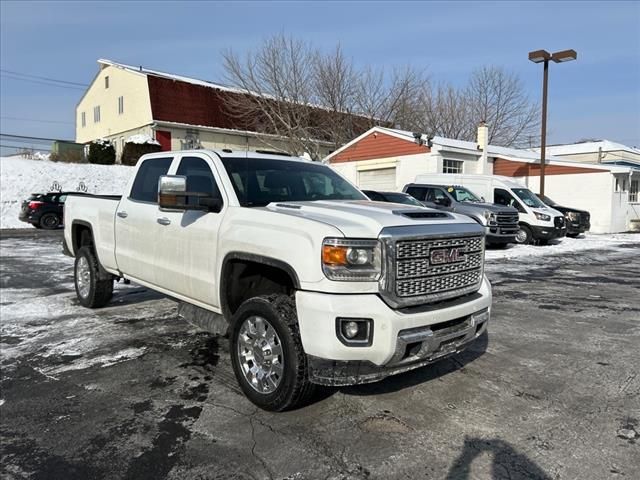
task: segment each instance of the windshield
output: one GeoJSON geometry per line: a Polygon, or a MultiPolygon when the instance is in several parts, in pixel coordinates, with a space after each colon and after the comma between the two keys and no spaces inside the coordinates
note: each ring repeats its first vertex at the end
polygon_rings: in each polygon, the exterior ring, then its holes
{"type": "Polygon", "coordinates": [[[240,204],[245,207],[264,206],[273,202],[328,200],[368,200],[367,197],[327,166],[310,162],[248,158],[223,158],[222,162],[232,183],[240,204]]]}
{"type": "Polygon", "coordinates": [[[477,197],[470,191],[464,187],[458,186],[447,186],[447,191],[454,197],[456,201],[461,202],[481,202],[481,200],[477,197]]]}
{"type": "Polygon", "coordinates": [[[412,205],[415,206],[423,206],[423,204],[410,195],[406,195],[401,193],[385,193],[384,195],[389,202],[412,205]]]}
{"type": "Polygon", "coordinates": [[[543,208],[547,206],[532,192],[528,189],[524,188],[514,188],[513,191],[527,206],[535,208],[543,208]]]}

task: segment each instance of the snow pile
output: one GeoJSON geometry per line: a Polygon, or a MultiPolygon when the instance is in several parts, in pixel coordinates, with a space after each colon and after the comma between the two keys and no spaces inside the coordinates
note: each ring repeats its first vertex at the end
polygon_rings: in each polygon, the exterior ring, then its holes
{"type": "Polygon", "coordinates": [[[588,250],[608,250],[615,249],[624,244],[637,243],[640,250],[640,234],[631,233],[627,234],[590,234],[588,233],[578,238],[570,238],[566,237],[559,240],[555,240],[544,246],[524,245],[518,245],[512,244],[503,249],[487,249],[485,256],[488,263],[500,263],[494,260],[518,258],[533,256],[544,256],[564,254],[588,250]]]}
{"type": "Polygon", "coordinates": [[[29,160],[17,157],[1,157],[0,162],[0,228],[27,228],[28,224],[17,220],[22,203],[31,193],[46,193],[52,190],[71,191],[83,191],[96,194],[121,194],[133,172],[133,167],[120,165],[75,164],[67,163],[56,163],[47,161],[29,160]]]}
{"type": "Polygon", "coordinates": [[[43,160],[47,161],[50,160],[50,154],[48,153],[43,153],[38,151],[32,154],[32,159],[37,160],[43,160]]]}
{"type": "Polygon", "coordinates": [[[136,134],[138,135],[129,136],[131,137],[127,138],[126,143],[143,144],[147,144],[160,145],[160,143],[159,142],[148,135],[142,134],[136,134]]]}

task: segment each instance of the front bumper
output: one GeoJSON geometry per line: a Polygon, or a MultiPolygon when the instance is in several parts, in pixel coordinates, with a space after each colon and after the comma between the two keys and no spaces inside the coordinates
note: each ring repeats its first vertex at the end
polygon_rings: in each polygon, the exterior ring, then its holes
{"type": "Polygon", "coordinates": [[[296,302],[301,339],[310,364],[310,379],[316,383],[332,385],[343,385],[376,381],[388,376],[419,367],[460,351],[484,332],[489,319],[491,302],[491,288],[485,276],[478,292],[459,298],[437,304],[394,310],[387,306],[377,295],[365,294],[342,295],[302,291],[296,292],[296,302]],[[371,319],[373,323],[371,345],[357,347],[344,345],[338,338],[336,332],[336,321],[337,317],[346,318],[371,319]]]}
{"type": "Polygon", "coordinates": [[[567,229],[566,233],[569,234],[581,234],[585,232],[590,230],[590,223],[584,223],[574,222],[567,220],[567,229]]]}
{"type": "Polygon", "coordinates": [[[531,226],[532,235],[535,240],[550,240],[564,237],[567,232],[566,226],[560,228],[552,226],[547,227],[535,226],[531,226]]]}

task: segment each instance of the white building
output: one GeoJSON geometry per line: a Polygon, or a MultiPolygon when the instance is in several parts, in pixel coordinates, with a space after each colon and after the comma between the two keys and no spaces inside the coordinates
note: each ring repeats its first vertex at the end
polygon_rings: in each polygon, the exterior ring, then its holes
{"type": "MultiPolygon", "coordinates": [[[[374,127],[326,157],[325,161],[351,181],[363,189],[399,191],[405,184],[413,182],[417,174],[432,173],[495,174],[511,177],[537,192],[539,188],[540,173],[539,154],[532,151],[486,145],[486,127],[481,125],[478,130],[479,143],[435,137],[431,140],[431,145],[417,143],[415,135],[411,132],[379,127],[374,127]]],[[[559,204],[587,210],[591,213],[592,231],[598,233],[620,232],[640,228],[640,206],[637,189],[640,178],[640,166],[577,162],[555,157],[547,157],[545,172],[545,193],[559,204]]]]}

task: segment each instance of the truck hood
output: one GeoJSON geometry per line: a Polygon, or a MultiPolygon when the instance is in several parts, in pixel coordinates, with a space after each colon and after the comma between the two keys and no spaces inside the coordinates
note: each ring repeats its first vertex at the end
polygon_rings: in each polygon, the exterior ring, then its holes
{"type": "Polygon", "coordinates": [[[383,228],[387,227],[424,225],[427,232],[429,225],[436,225],[456,223],[477,225],[475,221],[466,216],[448,212],[444,212],[429,208],[383,202],[378,202],[363,200],[354,201],[320,201],[298,202],[284,202],[272,203],[263,208],[286,215],[290,215],[333,226],[341,231],[345,237],[354,238],[377,238],[383,228]]]}

